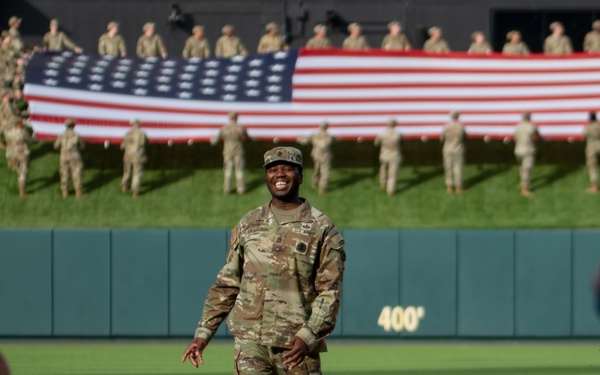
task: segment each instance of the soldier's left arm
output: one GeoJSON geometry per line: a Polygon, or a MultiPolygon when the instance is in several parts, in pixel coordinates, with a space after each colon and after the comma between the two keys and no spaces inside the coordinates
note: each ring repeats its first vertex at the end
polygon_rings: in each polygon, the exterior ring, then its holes
{"type": "Polygon", "coordinates": [[[239,40],[239,43],[238,54],[242,56],[246,56],[248,54],[247,50],[241,40],[239,40]]]}
{"type": "Polygon", "coordinates": [[[318,294],[312,304],[311,316],[301,329],[295,334],[307,344],[309,350],[314,350],[322,339],[329,335],[334,330],[341,301],[343,274],[345,267],[346,254],[344,250],[344,240],[341,235],[332,223],[328,223],[328,228],[323,233],[324,238],[321,246],[320,261],[316,274],[314,285],[315,289],[318,294]]]}
{"type": "Polygon", "coordinates": [[[161,37],[158,34],[157,36],[157,43],[159,51],[162,57],[165,58],[167,55],[167,51],[165,47],[161,37]]]}
{"type": "Polygon", "coordinates": [[[79,48],[66,34],[62,33],[62,37],[64,44],[68,49],[73,50],[78,50],[79,48]]]}

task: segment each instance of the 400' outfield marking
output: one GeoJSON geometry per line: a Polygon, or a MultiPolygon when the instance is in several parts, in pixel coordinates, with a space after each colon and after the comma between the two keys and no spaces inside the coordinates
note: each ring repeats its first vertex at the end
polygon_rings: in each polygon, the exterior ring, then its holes
{"type": "Polygon", "coordinates": [[[402,331],[413,332],[417,330],[421,321],[425,316],[425,308],[421,306],[418,307],[410,306],[404,308],[401,306],[384,306],[380,314],[378,321],[378,326],[382,327],[387,332],[391,331],[400,332],[402,331]]]}

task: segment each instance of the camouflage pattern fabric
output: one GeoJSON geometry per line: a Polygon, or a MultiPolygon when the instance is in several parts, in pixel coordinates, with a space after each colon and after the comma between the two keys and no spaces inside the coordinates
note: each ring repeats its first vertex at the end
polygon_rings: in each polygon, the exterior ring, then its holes
{"type": "Polygon", "coordinates": [[[63,51],[67,49],[72,50],[79,48],[74,42],[72,42],[64,32],[59,32],[55,33],[47,32],[43,38],[43,47],[50,51],[63,51]]]}
{"type": "Polygon", "coordinates": [[[586,165],[588,169],[589,178],[591,183],[594,184],[598,183],[598,158],[600,154],[600,124],[595,121],[586,125],[584,129],[584,136],[586,143],[585,153],[586,155],[586,165]]]}
{"type": "Polygon", "coordinates": [[[162,40],[160,36],[156,34],[150,35],[152,36],[143,35],[139,37],[136,48],[136,53],[138,57],[146,58],[149,57],[160,57],[167,54],[167,53],[162,40]]]}
{"type": "Polygon", "coordinates": [[[342,48],[348,50],[362,50],[369,49],[369,45],[365,37],[361,35],[357,37],[356,38],[348,36],[343,42],[342,48]]]}
{"type": "Polygon", "coordinates": [[[120,56],[126,53],[126,49],[124,41],[121,35],[117,34],[111,37],[107,32],[100,37],[98,47],[98,53],[101,55],[116,56],[120,56]]]}
{"type": "Polygon", "coordinates": [[[443,149],[443,161],[445,173],[445,183],[447,187],[454,187],[462,190],[463,177],[462,179],[462,173],[464,165],[464,140],[465,134],[464,127],[459,121],[452,121],[444,125],[441,136],[441,140],[444,142],[443,149]]]}
{"type": "Polygon", "coordinates": [[[381,145],[380,153],[379,157],[380,163],[379,180],[380,178],[380,187],[386,191],[388,195],[394,194],[396,190],[397,178],[397,173],[401,163],[401,155],[400,148],[401,134],[397,132],[394,128],[387,128],[384,132],[378,135],[375,140],[375,146],[381,145]]]}
{"type": "Polygon", "coordinates": [[[257,53],[265,53],[282,51],[285,47],[285,44],[281,35],[277,35],[273,36],[267,34],[262,36],[259,42],[257,49],[257,53]]]}
{"type": "Polygon", "coordinates": [[[190,58],[194,57],[207,58],[211,57],[210,42],[205,38],[198,39],[191,35],[186,41],[182,54],[183,58],[190,58]]]}
{"type": "Polygon", "coordinates": [[[430,38],[425,42],[423,47],[423,51],[435,53],[443,53],[450,52],[450,49],[446,41],[442,39],[436,40],[430,38]]]}
{"type": "Polygon", "coordinates": [[[539,134],[535,125],[527,121],[522,121],[516,126],[515,135],[515,155],[520,164],[520,171],[521,187],[528,189],[530,185],[531,175],[535,162],[535,156],[536,150],[534,141],[534,137],[539,134]]]}
{"type": "Polygon", "coordinates": [[[524,42],[520,41],[516,43],[511,42],[507,42],[503,47],[502,53],[506,55],[529,55],[530,51],[528,47],[524,42]]]}
{"type": "Polygon", "coordinates": [[[217,40],[215,50],[215,57],[233,57],[239,55],[243,56],[247,55],[247,51],[245,47],[237,36],[228,36],[224,35],[217,40]]]}
{"type": "Polygon", "coordinates": [[[315,36],[310,39],[306,44],[306,48],[315,49],[324,49],[331,48],[332,44],[330,39],[326,37],[323,38],[315,36]]]}
{"type": "Polygon", "coordinates": [[[544,46],[544,53],[548,54],[559,55],[569,54],[573,53],[572,45],[569,37],[562,35],[560,37],[556,37],[551,35],[545,39],[544,46]]]}
{"type": "Polygon", "coordinates": [[[583,47],[583,51],[591,53],[596,53],[600,52],[600,32],[596,31],[591,31],[586,34],[586,35],[584,39],[583,47]]]}
{"type": "Polygon", "coordinates": [[[399,50],[406,50],[406,48],[411,46],[408,39],[404,33],[401,33],[398,35],[387,34],[384,38],[381,45],[382,49],[390,51],[399,50]]]}
{"type": "Polygon", "coordinates": [[[147,136],[143,131],[137,128],[135,128],[126,133],[120,146],[124,151],[124,156],[123,160],[124,164],[124,170],[121,185],[126,186],[131,177],[131,191],[139,191],[141,179],[143,172],[143,166],[146,161],[145,147],[147,143],[147,136]]]}
{"type": "Polygon", "coordinates": [[[54,149],[60,149],[60,171],[61,189],[63,190],[68,189],[68,185],[69,177],[71,176],[75,190],[80,191],[83,168],[83,164],[80,152],[83,148],[84,144],[80,136],[72,129],[67,129],[66,131],[58,136],[54,144],[54,149]]]}

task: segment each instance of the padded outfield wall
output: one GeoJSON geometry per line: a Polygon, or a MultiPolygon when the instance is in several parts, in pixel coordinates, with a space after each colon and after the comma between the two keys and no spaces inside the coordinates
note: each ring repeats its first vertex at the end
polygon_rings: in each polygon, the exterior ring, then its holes
{"type": "MultiPolygon", "coordinates": [[[[600,338],[600,320],[595,314],[591,280],[600,262],[600,230],[343,230],[348,255],[341,314],[334,335],[341,337],[499,338],[600,338]]],[[[228,229],[0,229],[0,337],[191,337],[201,312],[203,299],[224,262],[228,238],[228,229]]],[[[217,335],[228,336],[227,330],[223,327],[217,335]]]]}

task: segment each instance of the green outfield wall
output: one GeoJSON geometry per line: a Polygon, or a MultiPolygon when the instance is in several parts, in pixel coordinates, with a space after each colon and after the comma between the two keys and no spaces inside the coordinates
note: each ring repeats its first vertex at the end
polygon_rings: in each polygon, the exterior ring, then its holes
{"type": "MultiPolygon", "coordinates": [[[[341,314],[334,335],[348,337],[507,338],[579,338],[600,337],[600,320],[595,311],[591,283],[595,271],[600,264],[600,230],[345,230],[347,261],[341,314]]],[[[192,335],[201,313],[203,300],[225,259],[229,231],[221,229],[0,229],[0,337],[179,337],[192,335]]],[[[227,331],[223,326],[218,335],[227,336],[227,331]]]]}

